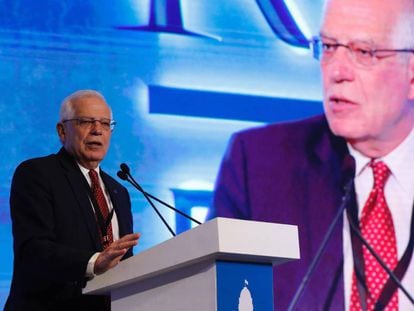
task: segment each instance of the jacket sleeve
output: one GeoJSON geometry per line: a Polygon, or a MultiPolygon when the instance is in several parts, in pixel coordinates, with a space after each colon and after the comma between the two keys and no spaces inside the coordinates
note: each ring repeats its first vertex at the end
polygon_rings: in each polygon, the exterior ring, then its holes
{"type": "Polygon", "coordinates": [[[221,164],[218,176],[216,181],[213,202],[213,207],[209,218],[215,217],[227,217],[232,218],[247,219],[250,217],[249,194],[247,182],[248,178],[247,164],[248,166],[245,150],[245,144],[240,134],[234,134],[231,139],[228,147],[221,164]]]}
{"type": "Polygon", "coordinates": [[[58,212],[55,207],[55,194],[53,190],[53,181],[44,170],[30,162],[24,162],[17,168],[13,178],[11,190],[10,203],[14,241],[15,265],[19,274],[23,274],[25,279],[34,281],[39,280],[48,280],[60,283],[69,282],[77,282],[84,283],[85,272],[88,261],[95,251],[78,248],[62,242],[62,234],[56,226],[55,217],[58,212]]]}

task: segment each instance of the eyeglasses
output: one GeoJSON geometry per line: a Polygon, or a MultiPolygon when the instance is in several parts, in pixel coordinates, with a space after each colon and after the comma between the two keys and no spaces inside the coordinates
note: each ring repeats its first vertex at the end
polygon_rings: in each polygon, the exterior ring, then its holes
{"type": "Polygon", "coordinates": [[[370,67],[376,64],[380,59],[393,56],[397,53],[414,53],[414,49],[376,49],[369,45],[369,43],[356,41],[346,44],[339,43],[335,40],[331,39],[317,37],[313,37],[310,43],[310,47],[313,53],[314,58],[324,63],[328,63],[332,60],[333,56],[339,47],[343,47],[347,49],[351,58],[354,63],[363,67],[370,67]]]}
{"type": "Polygon", "coordinates": [[[113,131],[114,128],[116,123],[114,120],[104,118],[100,119],[97,119],[89,117],[81,117],[77,118],[67,119],[60,121],[63,123],[71,121],[75,121],[76,125],[82,128],[88,129],[92,128],[93,125],[95,125],[95,122],[98,122],[104,130],[109,130],[113,131]]]}

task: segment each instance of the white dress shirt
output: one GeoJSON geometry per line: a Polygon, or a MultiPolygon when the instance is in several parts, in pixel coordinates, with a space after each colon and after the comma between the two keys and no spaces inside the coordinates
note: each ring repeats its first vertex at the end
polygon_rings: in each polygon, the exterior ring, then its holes
{"type": "MultiPolygon", "coordinates": [[[[100,168],[98,167],[94,170],[98,173],[99,181],[100,185],[103,190],[104,195],[108,205],[109,211],[113,210],[113,206],[108,192],[106,188],[100,175],[100,168]]],[[[90,259],[87,266],[86,273],[85,272],[86,277],[94,277],[94,268],[95,262],[100,253],[96,252],[90,259]]],[[[119,228],[115,210],[111,221],[113,236],[114,241],[119,239],[119,228]]],[[[79,164],[78,165],[82,173],[85,177],[90,187],[91,185],[91,180],[89,174],[89,169],[85,168],[79,164]]],[[[95,211],[91,201],[91,207],[95,214],[95,211]]]]}
{"type": "MultiPolygon", "coordinates": [[[[390,169],[391,173],[385,185],[385,197],[389,206],[393,220],[396,234],[398,258],[401,258],[408,244],[410,232],[411,218],[413,213],[414,195],[414,130],[412,130],[408,137],[393,151],[381,159],[390,169]]],[[[359,219],[361,216],[363,207],[372,189],[373,183],[373,174],[372,169],[368,165],[371,159],[363,155],[354,149],[348,144],[351,155],[355,158],[356,166],[355,187],[357,199],[359,219]]],[[[353,267],[353,262],[349,223],[345,214],[344,216],[343,237],[344,263],[345,301],[346,310],[349,310],[352,281],[353,267]]],[[[414,295],[414,255],[402,281],[404,286],[413,297],[414,295]]],[[[399,310],[414,310],[414,307],[401,290],[399,290],[399,310]]]]}

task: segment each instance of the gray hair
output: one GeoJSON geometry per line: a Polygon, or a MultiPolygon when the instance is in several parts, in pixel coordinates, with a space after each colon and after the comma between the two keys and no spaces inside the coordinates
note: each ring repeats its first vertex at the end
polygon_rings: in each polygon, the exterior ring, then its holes
{"type": "MultiPolygon", "coordinates": [[[[405,11],[401,12],[401,16],[395,25],[393,32],[392,44],[397,48],[414,48],[414,0],[403,0],[403,5],[404,10],[405,11]]],[[[323,4],[321,19],[320,23],[322,23],[325,17],[328,5],[332,0],[325,0],[323,4]]]]}
{"type": "MultiPolygon", "coordinates": [[[[81,99],[91,97],[95,97],[100,99],[106,103],[104,96],[100,93],[94,90],[90,90],[88,89],[86,90],[80,90],[73,93],[66,97],[62,102],[59,115],[60,122],[61,122],[66,119],[69,119],[74,117],[74,103],[81,99]]],[[[112,109],[111,111],[111,119],[112,117],[112,109]]]]}
{"type": "Polygon", "coordinates": [[[409,0],[406,10],[403,12],[399,21],[395,28],[393,41],[395,45],[399,48],[414,48],[414,1],[409,0]]]}

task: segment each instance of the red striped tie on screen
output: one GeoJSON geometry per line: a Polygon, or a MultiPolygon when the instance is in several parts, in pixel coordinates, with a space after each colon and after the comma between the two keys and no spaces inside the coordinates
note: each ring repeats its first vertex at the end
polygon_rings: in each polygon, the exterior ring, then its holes
{"type": "MultiPolygon", "coordinates": [[[[98,173],[94,170],[90,170],[89,175],[91,179],[91,187],[93,195],[99,207],[101,213],[103,217],[105,224],[109,214],[109,210],[108,205],[101,187],[99,182],[98,173]]],[[[104,249],[108,247],[113,241],[112,224],[109,222],[106,232],[101,232],[101,240],[104,249]]],[[[97,227],[101,228],[100,226],[97,227]]]]}
{"type": "MultiPolygon", "coordinates": [[[[360,224],[362,234],[367,241],[382,259],[389,268],[393,270],[398,263],[396,237],[392,217],[384,195],[384,186],[390,174],[388,167],[382,161],[376,162],[369,163],[373,170],[374,178],[374,186],[363,209],[360,224]]],[[[367,310],[374,310],[374,307],[388,278],[387,273],[370,253],[364,245],[363,248],[363,255],[365,267],[365,277],[368,290],[367,296],[367,310]]],[[[354,271],[352,281],[352,286],[350,310],[362,310],[359,295],[356,284],[356,276],[354,271]]],[[[386,306],[385,310],[398,310],[398,296],[396,291],[386,306]]]]}

